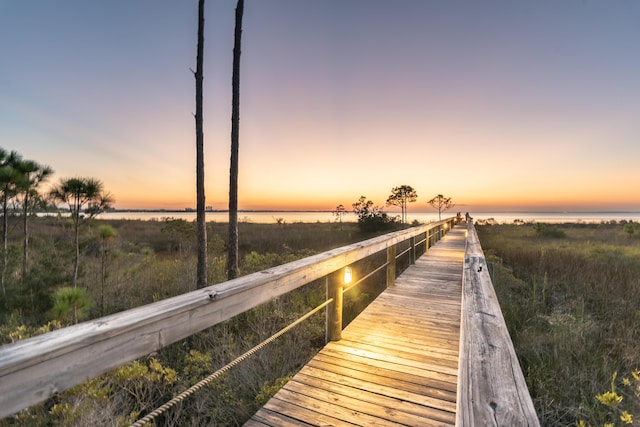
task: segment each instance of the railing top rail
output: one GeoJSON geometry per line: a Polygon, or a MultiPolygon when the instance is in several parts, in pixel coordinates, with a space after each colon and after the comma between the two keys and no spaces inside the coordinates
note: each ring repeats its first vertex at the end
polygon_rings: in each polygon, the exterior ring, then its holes
{"type": "Polygon", "coordinates": [[[0,419],[116,367],[166,346],[336,271],[359,260],[412,237],[452,222],[455,218],[448,218],[438,222],[405,229],[325,252],[316,255],[140,307],[97,319],[0,347],[0,419]]]}
{"type": "Polygon", "coordinates": [[[539,421],[495,293],[484,255],[474,225],[470,222],[468,226],[463,275],[462,317],[460,343],[457,415],[456,426],[490,425],[495,426],[540,426],[539,421]]]}

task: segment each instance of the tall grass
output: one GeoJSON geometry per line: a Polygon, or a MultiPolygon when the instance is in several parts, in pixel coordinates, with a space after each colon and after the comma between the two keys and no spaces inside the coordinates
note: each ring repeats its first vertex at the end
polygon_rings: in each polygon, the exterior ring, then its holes
{"type": "MultiPolygon", "coordinates": [[[[510,225],[480,226],[478,231],[482,246],[489,261],[494,263],[494,285],[542,425],[549,426],[571,426],[582,421],[589,425],[602,425],[611,417],[609,409],[595,398],[609,387],[612,378],[618,373],[618,381],[622,381],[640,366],[640,240],[624,232],[621,224],[569,224],[552,226],[510,225]]],[[[638,399],[632,395],[625,403],[638,414],[638,399]]]]}

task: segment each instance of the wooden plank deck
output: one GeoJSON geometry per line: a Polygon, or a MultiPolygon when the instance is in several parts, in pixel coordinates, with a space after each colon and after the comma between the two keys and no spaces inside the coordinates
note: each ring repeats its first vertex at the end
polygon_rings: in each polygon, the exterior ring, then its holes
{"type": "Polygon", "coordinates": [[[455,426],[461,308],[462,280],[466,225],[458,225],[397,278],[395,286],[388,288],[343,330],[342,340],[329,343],[247,422],[244,426],[455,426]]]}

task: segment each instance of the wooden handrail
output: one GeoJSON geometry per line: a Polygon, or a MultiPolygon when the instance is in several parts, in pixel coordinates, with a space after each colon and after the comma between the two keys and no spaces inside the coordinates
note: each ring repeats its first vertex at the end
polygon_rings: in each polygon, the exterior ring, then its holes
{"type": "Polygon", "coordinates": [[[222,283],[112,315],[89,321],[0,347],[0,419],[115,368],[233,317],[311,282],[329,275],[355,262],[416,236],[437,232],[453,226],[456,218],[450,218],[438,222],[395,232],[329,251],[222,283]]]}
{"type": "Polygon", "coordinates": [[[468,225],[463,275],[463,285],[457,407],[456,426],[540,426],[532,401],[497,299],[489,273],[484,255],[474,226],[470,221],[468,225]]]}

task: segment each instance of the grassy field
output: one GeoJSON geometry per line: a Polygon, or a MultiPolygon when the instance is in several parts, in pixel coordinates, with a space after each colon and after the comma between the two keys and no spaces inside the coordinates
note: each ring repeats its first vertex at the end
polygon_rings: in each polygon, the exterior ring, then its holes
{"type": "MultiPolygon", "coordinates": [[[[478,225],[478,232],[488,261],[493,263],[494,285],[542,425],[547,426],[586,426],[623,425],[640,415],[640,262],[640,230],[636,224],[478,225]]],[[[324,299],[323,284],[313,283],[304,288],[73,389],[44,404],[6,420],[0,420],[0,425],[126,425],[247,350],[324,299]]],[[[86,320],[189,291],[195,287],[195,224],[170,218],[159,221],[91,221],[82,228],[79,286],[87,292],[90,301],[83,313],[86,320]],[[116,231],[106,240],[101,232],[106,225],[116,231]]],[[[189,399],[157,423],[164,426],[203,425],[240,425],[323,344],[324,320],[321,316],[311,319],[211,385],[195,399],[189,399]]],[[[55,289],[69,284],[73,250],[70,222],[62,218],[44,218],[32,221],[29,275],[7,274],[6,293],[0,303],[0,342],[6,343],[70,323],[71,319],[53,313],[55,289]]],[[[241,274],[246,274],[371,237],[361,233],[355,223],[322,223],[264,224],[240,223],[241,274]]],[[[225,281],[226,223],[208,224],[210,284],[225,281]]],[[[377,291],[375,282],[347,296],[345,318],[355,315],[377,291]]],[[[9,243],[9,271],[20,271],[20,227],[16,220],[9,243]]]]}
{"type": "Polygon", "coordinates": [[[581,224],[539,225],[485,225],[477,228],[486,257],[494,266],[494,285],[540,419],[543,426],[603,425],[623,425],[630,421],[633,414],[640,416],[639,404],[640,332],[640,238],[626,224],[581,224]]]}

